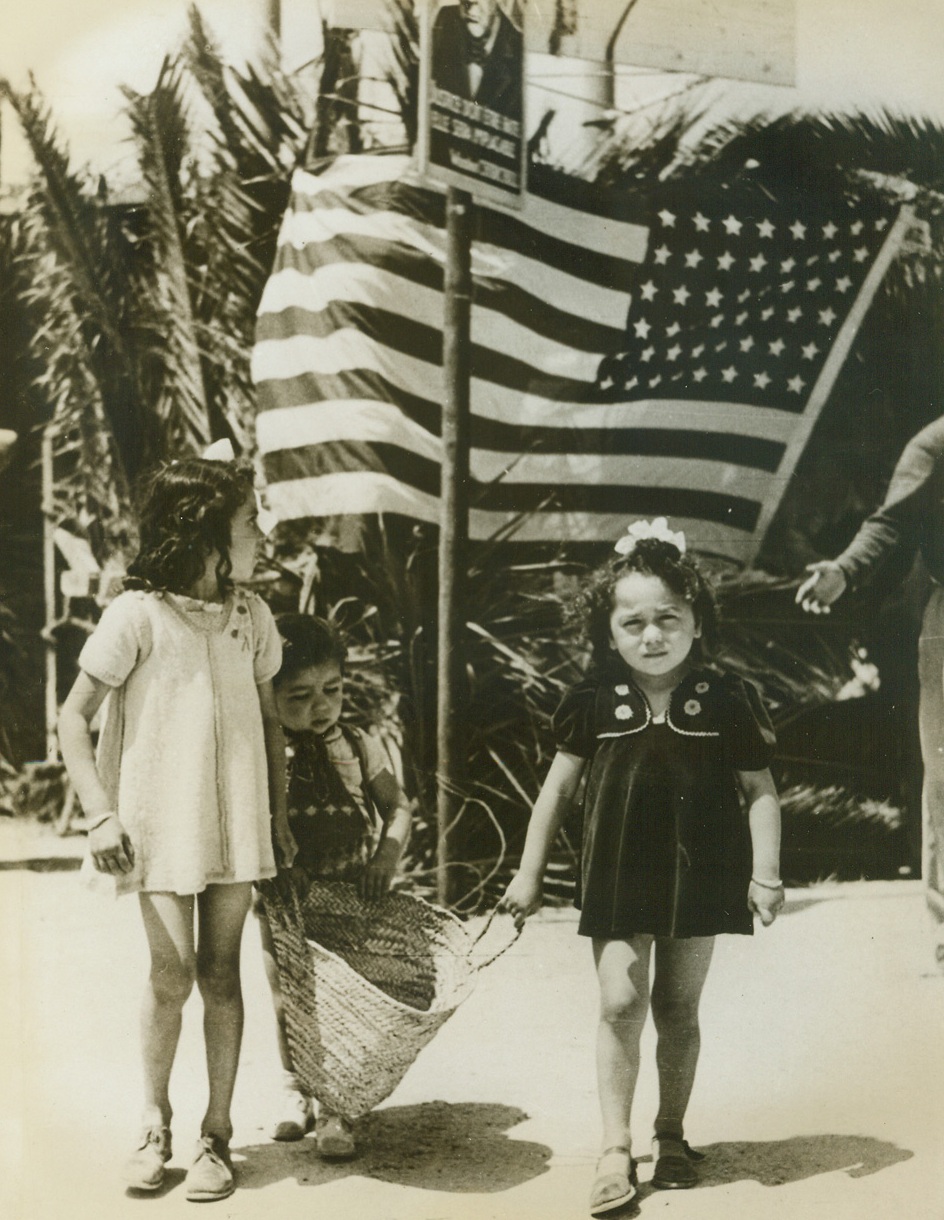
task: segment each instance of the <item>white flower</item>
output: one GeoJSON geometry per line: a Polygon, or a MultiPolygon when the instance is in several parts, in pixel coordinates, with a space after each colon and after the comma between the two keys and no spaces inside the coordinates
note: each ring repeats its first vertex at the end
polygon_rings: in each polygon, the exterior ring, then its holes
{"type": "Polygon", "coordinates": [[[639,541],[653,538],[674,545],[682,555],[686,550],[686,540],[683,532],[670,530],[666,517],[658,517],[650,522],[643,520],[634,522],[628,527],[625,535],[617,541],[614,548],[618,554],[627,555],[632,553],[639,541]]]}
{"type": "Polygon", "coordinates": [[[615,712],[616,718],[620,720],[626,720],[632,717],[633,713],[631,707],[624,704],[616,705],[615,712]]]}
{"type": "Polygon", "coordinates": [[[696,693],[701,694],[706,693],[709,689],[709,685],[707,681],[702,681],[695,684],[695,689],[696,693]]]}
{"type": "Polygon", "coordinates": [[[629,693],[629,686],[626,684],[619,684],[614,687],[615,693],[619,696],[627,696],[629,693]]]}
{"type": "Polygon", "coordinates": [[[689,699],[684,705],[684,711],[687,715],[692,716],[698,715],[702,710],[700,702],[695,699],[689,699]]]}

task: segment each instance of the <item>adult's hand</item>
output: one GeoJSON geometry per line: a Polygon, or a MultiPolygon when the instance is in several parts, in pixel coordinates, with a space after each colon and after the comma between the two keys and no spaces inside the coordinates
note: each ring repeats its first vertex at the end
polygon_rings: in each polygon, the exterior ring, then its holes
{"type": "Polygon", "coordinates": [[[820,561],[807,566],[807,570],[810,574],[797,590],[795,601],[807,611],[813,613],[829,613],[830,607],[846,591],[847,581],[841,568],[833,561],[820,561]]]}

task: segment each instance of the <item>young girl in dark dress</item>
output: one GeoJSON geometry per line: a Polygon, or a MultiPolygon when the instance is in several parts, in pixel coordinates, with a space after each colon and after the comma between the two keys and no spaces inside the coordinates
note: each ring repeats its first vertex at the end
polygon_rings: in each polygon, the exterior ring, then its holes
{"type": "Polygon", "coordinates": [[[590,578],[574,607],[588,634],[593,656],[587,677],[565,694],[554,720],[558,749],[533,811],[520,867],[502,902],[520,923],[540,905],[543,871],[564,816],[585,776],[583,845],[576,903],[581,912],[578,933],[592,938],[601,997],[597,1047],[598,1087],[603,1120],[603,1149],[589,1203],[595,1216],[627,1205],[637,1193],[637,1176],[630,1143],[630,1114],[639,1065],[639,1038],[650,1006],[657,1033],[656,1055],[660,1100],[655,1125],[653,1185],[683,1189],[697,1183],[696,1154],[684,1140],[683,1125],[699,1052],[698,1006],[717,932],[752,934],[754,913],[769,926],[784,903],[779,871],[780,807],[768,765],[775,745],[772,728],[754,686],[702,664],[702,645],[710,643],[717,624],[714,596],[679,534],[661,519],[635,523],[616,547],[617,554],[590,578]]]}

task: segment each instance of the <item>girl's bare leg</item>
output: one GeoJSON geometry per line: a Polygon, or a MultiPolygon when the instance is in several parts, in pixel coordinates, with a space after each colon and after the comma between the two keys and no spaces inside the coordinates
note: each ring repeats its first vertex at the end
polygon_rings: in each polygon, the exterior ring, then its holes
{"type": "Polygon", "coordinates": [[[193,897],[166,893],[140,893],[139,901],[150,951],[151,967],[141,1015],[141,1023],[145,1086],[145,1104],[144,1121],[146,1126],[169,1126],[172,1112],[169,1096],[169,1082],[180,1033],[183,1006],[192,989],[196,970],[193,923],[193,897]]]}
{"type": "Polygon", "coordinates": [[[626,940],[594,940],[593,945],[601,999],[597,1043],[597,1064],[598,1088],[603,1124],[603,1150],[618,1147],[630,1148],[630,1116],[639,1068],[639,1043],[649,1004],[649,964],[652,936],[640,935],[626,940]]]}
{"type": "Polygon", "coordinates": [[[651,995],[652,1014],[657,1033],[656,1060],[659,1084],[659,1108],[655,1124],[655,1135],[682,1139],[685,1115],[691,1094],[700,1050],[699,1003],[714,949],[714,937],[675,939],[656,937],[654,977],[651,995]]]}
{"type": "Polygon", "coordinates": [[[204,1031],[209,1084],[208,1106],[202,1125],[202,1134],[219,1136],[227,1142],[233,1136],[230,1113],[243,1028],[243,1007],[240,978],[240,951],[243,927],[250,903],[251,883],[209,885],[198,897],[197,983],[204,1002],[204,1031]]]}

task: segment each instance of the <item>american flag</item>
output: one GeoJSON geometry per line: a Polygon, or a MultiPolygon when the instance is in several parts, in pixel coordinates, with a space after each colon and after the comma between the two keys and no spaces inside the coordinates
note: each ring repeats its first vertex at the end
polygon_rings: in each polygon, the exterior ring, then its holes
{"type": "MultiPolygon", "coordinates": [[[[520,216],[479,208],[473,254],[471,536],[485,538],[513,523],[518,541],[611,541],[636,516],[668,515],[696,549],[747,564],[753,557],[910,218],[875,198],[778,198],[759,185],[699,186],[690,180],[647,199],[644,226],[641,201],[575,184],[565,204],[531,194],[520,216]]],[[[444,238],[443,196],[410,182],[405,158],[342,157],[321,175],[297,172],[274,267],[260,306],[253,369],[259,392],[258,438],[273,508],[282,519],[391,512],[430,522],[438,519],[444,238]]]]}

